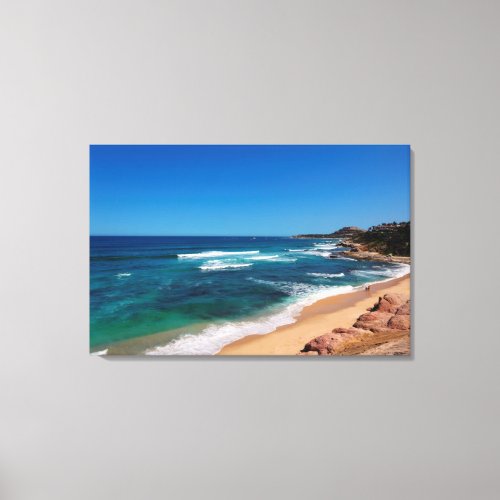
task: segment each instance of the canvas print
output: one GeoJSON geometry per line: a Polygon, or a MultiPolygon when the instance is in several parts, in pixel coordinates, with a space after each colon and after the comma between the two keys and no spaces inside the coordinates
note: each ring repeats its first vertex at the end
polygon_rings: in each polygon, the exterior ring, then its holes
{"type": "Polygon", "coordinates": [[[410,275],[410,147],[406,145],[357,146],[315,145],[157,145],[153,146],[97,145],[90,147],[90,353],[97,355],[197,356],[295,356],[305,358],[347,356],[408,356],[411,350],[410,275]]]}

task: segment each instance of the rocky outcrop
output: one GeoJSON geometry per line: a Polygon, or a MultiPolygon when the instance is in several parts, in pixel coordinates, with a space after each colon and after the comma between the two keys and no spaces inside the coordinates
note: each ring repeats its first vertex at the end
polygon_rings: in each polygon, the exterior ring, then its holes
{"type": "Polygon", "coordinates": [[[387,325],[389,329],[406,330],[410,330],[410,317],[411,316],[402,314],[400,315],[396,314],[389,320],[387,325]]]}
{"type": "Polygon", "coordinates": [[[356,259],[377,260],[374,256],[382,256],[386,259],[395,259],[404,257],[409,259],[410,255],[410,222],[395,222],[391,223],[386,223],[371,227],[366,231],[344,238],[340,245],[350,248],[349,254],[357,254],[351,256],[356,259]]]}
{"type": "Polygon", "coordinates": [[[397,315],[410,315],[410,302],[408,301],[402,305],[397,309],[396,314],[397,315]]]}
{"type": "Polygon", "coordinates": [[[341,239],[339,246],[348,248],[350,250],[338,252],[334,252],[329,256],[332,258],[347,257],[359,260],[402,263],[410,264],[410,222],[392,222],[370,227],[367,231],[355,226],[346,226],[334,232],[326,234],[306,234],[294,236],[294,238],[334,238],[341,239]]]}
{"type": "MultiPolygon", "coordinates": [[[[405,305],[403,299],[399,294],[388,293],[383,296],[385,297],[379,297],[378,303],[370,310],[373,311],[386,312],[396,314],[399,309],[405,305]]],[[[403,314],[409,314],[409,309],[409,305],[406,310],[408,311],[403,314]]]]}
{"type": "Polygon", "coordinates": [[[364,260],[384,262],[404,263],[410,264],[410,222],[399,223],[383,224],[371,227],[368,231],[361,230],[351,227],[344,228],[332,234],[332,237],[340,237],[343,239],[338,245],[349,249],[341,252],[333,252],[330,256],[331,259],[346,257],[358,260],[364,260]]]}
{"type": "MultiPolygon", "coordinates": [[[[400,256],[386,255],[376,252],[367,251],[363,251],[358,248],[354,248],[347,251],[345,251],[334,253],[329,257],[333,259],[342,257],[346,257],[351,258],[357,260],[364,260],[380,262],[386,262],[399,263],[410,264],[412,259],[408,256],[400,256]]],[[[342,246],[348,246],[346,245],[341,243],[342,246]]]]}
{"type": "Polygon", "coordinates": [[[358,317],[353,326],[348,328],[334,328],[331,333],[318,336],[307,343],[299,355],[408,355],[410,351],[410,301],[398,294],[387,293],[367,312],[358,317]]]}
{"type": "Polygon", "coordinates": [[[350,327],[352,328],[335,328],[332,333],[319,336],[307,343],[302,352],[308,352],[313,351],[320,355],[332,355],[336,353],[336,347],[339,345],[349,341],[354,336],[362,336],[370,332],[360,329],[350,327]]]}
{"type": "Polygon", "coordinates": [[[360,356],[401,356],[408,355],[410,351],[410,339],[409,335],[400,338],[383,343],[359,353],[360,356]]]}
{"type": "Polygon", "coordinates": [[[369,312],[361,315],[358,319],[353,326],[360,329],[369,330],[377,329],[379,330],[387,327],[389,321],[392,317],[394,315],[388,312],[379,311],[374,312],[369,312]]]}

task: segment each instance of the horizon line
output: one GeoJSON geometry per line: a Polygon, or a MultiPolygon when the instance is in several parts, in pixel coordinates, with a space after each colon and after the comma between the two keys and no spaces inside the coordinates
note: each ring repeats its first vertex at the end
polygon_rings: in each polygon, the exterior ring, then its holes
{"type": "Polygon", "coordinates": [[[90,234],[89,237],[285,237],[296,236],[294,235],[285,235],[269,234],[263,235],[249,234],[241,235],[205,234],[90,234]]]}

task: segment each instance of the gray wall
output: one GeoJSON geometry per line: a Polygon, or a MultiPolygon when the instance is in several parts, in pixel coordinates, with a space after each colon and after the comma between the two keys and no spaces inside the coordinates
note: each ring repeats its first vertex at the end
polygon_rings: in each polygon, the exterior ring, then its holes
{"type": "Polygon", "coordinates": [[[499,121],[499,2],[495,1],[92,1],[2,1],[0,6],[1,98],[0,267],[0,498],[9,500],[334,498],[343,499],[495,499],[499,497],[499,360],[498,297],[499,121]],[[414,150],[414,237],[415,356],[413,360],[327,359],[129,359],[110,361],[88,356],[88,145],[94,143],[410,143],[414,150]]]}

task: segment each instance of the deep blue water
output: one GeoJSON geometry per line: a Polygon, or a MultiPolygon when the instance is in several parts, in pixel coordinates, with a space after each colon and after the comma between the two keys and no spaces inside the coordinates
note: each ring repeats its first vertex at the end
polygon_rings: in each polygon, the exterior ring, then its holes
{"type": "Polygon", "coordinates": [[[328,258],[330,254],[342,250],[336,246],[337,240],[310,240],[274,237],[107,237],[90,237],[90,345],[92,351],[103,350],[117,342],[161,332],[172,332],[171,337],[160,345],[152,344],[150,353],[165,354],[212,354],[231,341],[251,333],[266,333],[278,325],[292,322],[302,307],[319,298],[337,294],[368,282],[379,281],[404,274],[407,268],[401,265],[328,258]]]}

